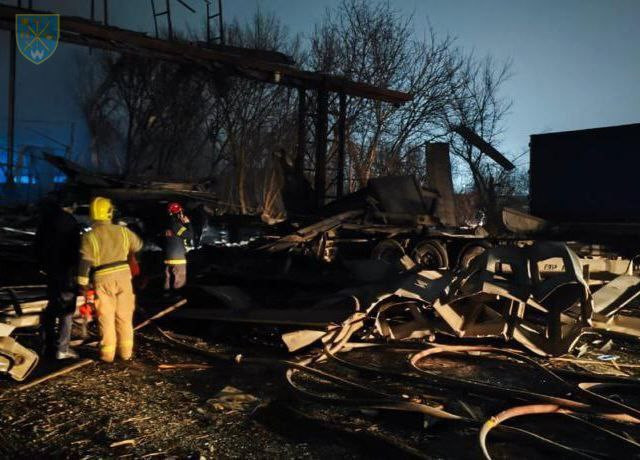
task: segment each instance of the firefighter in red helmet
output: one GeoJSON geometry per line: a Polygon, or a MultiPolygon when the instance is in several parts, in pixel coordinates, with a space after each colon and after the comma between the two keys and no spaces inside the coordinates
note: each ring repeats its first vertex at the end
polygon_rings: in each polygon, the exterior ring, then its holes
{"type": "Polygon", "coordinates": [[[193,232],[191,224],[180,203],[175,202],[171,202],[167,204],[168,219],[168,223],[165,233],[164,257],[165,271],[165,279],[164,290],[168,294],[185,286],[187,273],[186,246],[193,237],[193,232]]]}

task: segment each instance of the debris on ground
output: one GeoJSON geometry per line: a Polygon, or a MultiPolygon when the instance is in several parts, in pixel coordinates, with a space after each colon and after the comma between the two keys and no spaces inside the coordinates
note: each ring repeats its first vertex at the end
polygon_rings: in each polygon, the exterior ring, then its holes
{"type": "MultiPolygon", "coordinates": [[[[612,444],[625,458],[639,454],[640,412],[636,395],[640,376],[639,317],[640,282],[629,261],[580,257],[570,243],[540,240],[488,241],[481,228],[447,228],[436,212],[439,195],[407,177],[370,181],[369,187],[321,211],[313,222],[280,222],[269,233],[235,246],[201,244],[189,253],[191,279],[181,299],[160,298],[158,274],[147,268],[157,265],[159,253],[151,244],[142,254],[143,280],[138,280],[137,353],[134,362],[109,366],[95,361],[97,332],[91,323],[86,334],[73,340],[83,358],[66,364],[39,359],[38,321],[47,301],[41,275],[26,271],[22,286],[9,275],[0,291],[0,371],[12,378],[0,381],[4,435],[0,451],[5,456],[23,455],[167,457],[372,457],[450,458],[467,456],[493,458],[543,458],[547,455],[605,458],[612,444]]],[[[24,219],[23,230],[12,227],[3,247],[16,249],[16,237],[28,244],[31,220],[24,219]]],[[[133,188],[163,189],[159,184],[135,184],[133,188]]],[[[209,200],[198,192],[189,195],[192,200],[209,200]]]]}

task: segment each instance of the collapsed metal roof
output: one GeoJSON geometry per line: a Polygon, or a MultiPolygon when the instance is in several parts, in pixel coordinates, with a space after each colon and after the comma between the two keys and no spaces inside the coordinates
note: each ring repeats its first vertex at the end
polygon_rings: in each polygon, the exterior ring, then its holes
{"type": "MultiPolygon", "coordinates": [[[[60,15],[60,41],[124,53],[154,57],[175,62],[196,64],[211,70],[224,70],[241,77],[274,84],[306,89],[318,89],[343,93],[347,95],[398,104],[410,101],[413,97],[409,93],[378,87],[366,83],[353,81],[343,77],[319,72],[306,71],[292,65],[293,61],[287,56],[281,53],[222,45],[202,44],[197,43],[153,38],[142,33],[102,24],[79,17],[60,15]]],[[[16,14],[46,14],[48,12],[0,5],[0,29],[14,30],[16,14]]]]}

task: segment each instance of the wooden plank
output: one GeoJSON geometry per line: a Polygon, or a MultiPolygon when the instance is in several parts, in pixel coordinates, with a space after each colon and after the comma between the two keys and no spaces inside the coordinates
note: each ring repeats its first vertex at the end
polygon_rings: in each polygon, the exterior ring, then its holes
{"type": "Polygon", "coordinates": [[[341,309],[280,309],[254,308],[246,310],[240,310],[193,308],[181,309],[173,314],[173,318],[241,323],[283,325],[287,325],[311,328],[324,328],[330,323],[344,321],[352,312],[348,307],[341,309]]]}
{"type": "MultiPolygon", "coordinates": [[[[16,388],[15,391],[23,391],[50,380],[69,373],[75,370],[86,366],[95,362],[93,359],[87,358],[56,371],[38,378],[26,384],[24,384],[16,388]]],[[[146,326],[152,322],[174,311],[187,303],[187,302],[184,298],[178,302],[164,309],[157,314],[134,327],[134,332],[146,326]]],[[[87,345],[94,345],[99,342],[93,342],[87,345]]]]}
{"type": "Polygon", "coordinates": [[[146,320],[134,327],[134,332],[145,327],[152,322],[159,319],[176,310],[181,307],[187,303],[187,299],[183,299],[168,307],[150,318],[146,320]]]}
{"type": "Polygon", "coordinates": [[[23,391],[38,385],[42,383],[60,376],[65,375],[75,370],[96,362],[92,359],[87,358],[75,363],[65,367],[57,371],[47,374],[28,383],[20,386],[15,389],[15,391],[23,391]]]}

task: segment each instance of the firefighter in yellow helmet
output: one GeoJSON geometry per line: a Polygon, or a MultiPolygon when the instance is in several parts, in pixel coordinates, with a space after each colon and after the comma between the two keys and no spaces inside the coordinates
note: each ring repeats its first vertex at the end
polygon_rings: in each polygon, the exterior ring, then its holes
{"type": "Polygon", "coordinates": [[[113,362],[117,350],[120,359],[128,360],[132,357],[133,347],[133,316],[135,301],[131,279],[131,271],[127,260],[130,253],[138,252],[142,247],[142,240],[133,232],[124,226],[116,225],[111,222],[113,215],[113,206],[109,198],[97,197],[91,201],[89,210],[93,228],[82,236],[80,248],[80,259],[78,273],[78,284],[84,291],[92,280],[97,297],[96,308],[101,337],[100,348],[100,356],[103,361],[113,362]]]}

